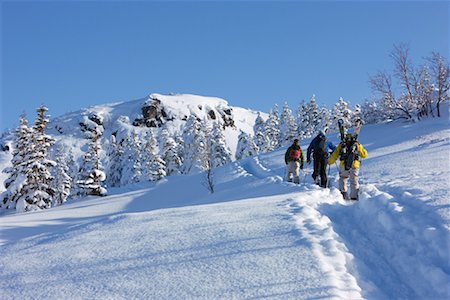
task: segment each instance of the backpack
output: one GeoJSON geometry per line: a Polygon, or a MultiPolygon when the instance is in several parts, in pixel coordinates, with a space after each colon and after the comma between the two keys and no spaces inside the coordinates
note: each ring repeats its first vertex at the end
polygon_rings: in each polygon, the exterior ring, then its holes
{"type": "Polygon", "coordinates": [[[319,137],[318,139],[319,139],[314,150],[317,154],[325,154],[327,153],[326,149],[327,145],[326,139],[324,136],[323,138],[319,137]]]}
{"type": "Polygon", "coordinates": [[[302,151],[300,147],[297,149],[291,148],[289,153],[289,157],[291,161],[296,161],[300,160],[301,154],[302,151]]]}
{"type": "Polygon", "coordinates": [[[359,156],[357,152],[357,150],[354,143],[352,143],[349,147],[348,145],[344,144],[341,150],[340,157],[341,155],[340,159],[344,161],[344,164],[345,170],[350,170],[352,167],[353,163],[355,160],[359,160],[359,156]]]}

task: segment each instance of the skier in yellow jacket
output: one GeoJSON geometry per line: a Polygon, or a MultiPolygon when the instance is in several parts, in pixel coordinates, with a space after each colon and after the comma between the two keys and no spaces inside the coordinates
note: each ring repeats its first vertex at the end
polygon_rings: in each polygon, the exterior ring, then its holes
{"type": "Polygon", "coordinates": [[[340,161],[340,171],[339,188],[345,200],[349,199],[347,191],[347,181],[350,177],[350,200],[358,200],[359,185],[358,178],[360,163],[360,159],[365,159],[368,155],[367,151],[363,147],[351,134],[347,134],[344,139],[333,152],[328,162],[331,166],[339,157],[340,161]]]}

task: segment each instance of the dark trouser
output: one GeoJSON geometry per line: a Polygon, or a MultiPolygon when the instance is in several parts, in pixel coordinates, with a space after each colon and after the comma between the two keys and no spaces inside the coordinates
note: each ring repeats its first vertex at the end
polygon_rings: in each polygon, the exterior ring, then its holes
{"type": "Polygon", "coordinates": [[[326,155],[315,155],[313,156],[314,162],[314,170],[312,176],[315,181],[318,175],[319,176],[321,180],[320,185],[322,187],[327,187],[327,176],[326,171],[328,159],[326,155]]]}

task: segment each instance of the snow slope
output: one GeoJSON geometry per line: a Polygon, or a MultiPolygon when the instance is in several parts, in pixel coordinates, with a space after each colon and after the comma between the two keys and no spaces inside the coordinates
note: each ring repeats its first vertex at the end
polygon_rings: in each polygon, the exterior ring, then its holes
{"type": "MultiPolygon", "coordinates": [[[[121,299],[128,298],[161,299],[250,299],[255,298],[292,299],[450,299],[450,217],[449,213],[450,147],[450,130],[447,115],[442,118],[427,120],[416,124],[394,123],[363,127],[360,138],[370,157],[362,162],[360,202],[343,201],[337,188],[337,171],[335,165],[329,169],[333,187],[324,190],[312,184],[311,166],[307,166],[299,186],[283,181],[285,169],[283,159],[284,149],[230,164],[214,171],[216,193],[208,194],[202,174],[170,177],[156,184],[144,183],[110,191],[110,196],[103,198],[88,198],[46,211],[2,216],[0,220],[2,251],[0,258],[0,287],[2,299],[44,299],[77,298],[121,299]]],[[[309,141],[302,141],[305,150],[309,141]]]]}

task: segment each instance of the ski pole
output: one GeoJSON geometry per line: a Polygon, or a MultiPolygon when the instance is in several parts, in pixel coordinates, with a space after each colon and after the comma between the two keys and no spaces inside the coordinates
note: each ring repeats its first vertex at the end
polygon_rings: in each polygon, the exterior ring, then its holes
{"type": "Polygon", "coordinates": [[[330,184],[329,182],[331,181],[329,180],[330,174],[330,165],[328,165],[328,172],[327,179],[327,183],[326,187],[329,188],[330,184]]]}

